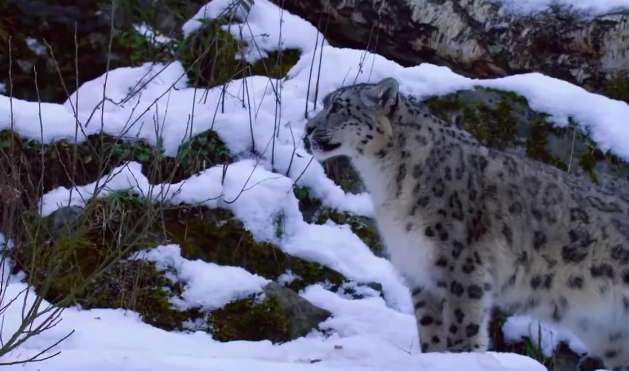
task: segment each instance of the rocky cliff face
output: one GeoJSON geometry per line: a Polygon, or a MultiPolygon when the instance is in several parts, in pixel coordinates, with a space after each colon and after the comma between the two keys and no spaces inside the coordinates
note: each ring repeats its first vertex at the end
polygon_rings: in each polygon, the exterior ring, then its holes
{"type": "Polygon", "coordinates": [[[404,65],[413,65],[425,62],[448,65],[457,71],[475,77],[488,77],[532,71],[536,71],[576,83],[592,90],[603,90],[617,79],[627,79],[629,71],[629,12],[589,17],[566,7],[553,7],[543,12],[525,16],[513,14],[489,0],[391,0],[386,2],[369,0],[272,0],[277,4],[318,24],[320,29],[327,30],[327,36],[333,44],[373,50],[404,65]]]}
{"type": "Polygon", "coordinates": [[[134,27],[141,25],[161,35],[172,38],[179,36],[181,25],[196,12],[206,0],[117,0],[113,9],[109,0],[48,1],[34,0],[0,0],[0,71],[0,94],[11,95],[21,99],[36,100],[35,77],[36,70],[40,100],[45,101],[64,102],[68,94],[76,89],[76,85],[96,78],[109,69],[140,64],[147,61],[160,61],[171,57],[173,45],[167,44],[158,45],[149,41],[143,31],[134,27]],[[8,65],[13,65],[9,76],[8,65]]]}

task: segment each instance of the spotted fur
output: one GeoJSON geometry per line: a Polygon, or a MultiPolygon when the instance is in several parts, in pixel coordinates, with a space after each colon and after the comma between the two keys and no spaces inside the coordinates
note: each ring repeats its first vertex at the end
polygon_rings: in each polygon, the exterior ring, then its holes
{"type": "Polygon", "coordinates": [[[307,129],[314,155],[320,160],[347,155],[360,174],[374,201],[378,226],[393,263],[405,276],[411,288],[422,346],[425,351],[480,351],[489,348],[488,321],[492,307],[497,306],[512,313],[527,314],[544,321],[566,327],[581,338],[593,356],[599,356],[612,368],[629,370],[629,331],[629,203],[618,196],[584,183],[554,168],[513,154],[486,148],[467,133],[438,119],[423,104],[399,94],[396,80],[387,79],[376,85],[364,84],[341,88],[326,97],[324,110],[309,121],[307,129]]]}

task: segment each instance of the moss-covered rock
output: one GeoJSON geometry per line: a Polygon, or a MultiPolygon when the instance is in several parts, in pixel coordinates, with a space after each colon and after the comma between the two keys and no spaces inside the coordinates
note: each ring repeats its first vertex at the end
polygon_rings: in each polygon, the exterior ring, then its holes
{"type": "Polygon", "coordinates": [[[252,75],[261,75],[279,79],[285,77],[289,71],[299,60],[301,53],[298,49],[286,49],[282,50],[269,52],[266,58],[259,59],[251,65],[250,71],[252,75]]]}
{"type": "Polygon", "coordinates": [[[348,157],[336,157],[323,162],[323,166],[327,177],[334,181],[338,185],[346,192],[355,194],[365,192],[366,189],[359,174],[353,167],[348,157]]]}
{"type": "Polygon", "coordinates": [[[553,165],[565,171],[568,170],[567,164],[549,152],[548,143],[549,145],[549,137],[551,134],[560,135],[559,130],[555,129],[552,125],[543,120],[539,119],[532,123],[530,134],[526,140],[526,153],[528,157],[553,165]]]}
{"type": "Polygon", "coordinates": [[[292,290],[276,283],[272,282],[267,285],[263,290],[267,300],[272,300],[276,303],[277,307],[284,315],[288,323],[288,337],[284,340],[289,340],[304,336],[306,335],[329,317],[331,313],[313,305],[292,290]]]}
{"type": "MultiPolygon", "coordinates": [[[[20,99],[37,100],[37,94],[34,82],[34,69],[37,69],[39,92],[42,101],[64,102],[77,85],[106,73],[108,64],[110,69],[149,62],[171,60],[181,31],[181,25],[195,13],[205,2],[197,0],[120,0],[113,2],[109,0],[75,1],[5,0],[0,2],[0,13],[2,17],[0,24],[0,43],[3,51],[0,55],[0,65],[9,66],[9,40],[11,41],[12,77],[13,84],[12,95],[20,99]],[[134,28],[141,23],[163,35],[172,39],[172,43],[156,44],[134,28]],[[112,29],[112,4],[115,4],[112,29]],[[111,53],[109,52],[110,34],[111,38],[111,53]],[[80,81],[75,81],[77,73],[80,81]]],[[[9,90],[9,76],[4,72],[0,77],[0,83],[5,83],[9,90]]]]}
{"type": "Polygon", "coordinates": [[[29,279],[40,295],[48,300],[65,306],[81,303],[93,294],[94,286],[90,290],[89,285],[107,275],[125,258],[134,252],[149,246],[156,246],[160,236],[149,227],[157,223],[159,207],[129,193],[119,192],[105,198],[91,200],[79,215],[76,211],[66,212],[69,208],[61,209],[46,218],[42,218],[35,212],[24,213],[20,219],[22,231],[28,238],[16,245],[13,253],[17,268],[23,270],[29,275],[29,279]]]}
{"type": "Polygon", "coordinates": [[[132,193],[121,191],[104,198],[91,200],[78,216],[76,212],[66,213],[63,208],[44,220],[33,214],[26,226],[34,237],[30,245],[22,247],[16,254],[16,259],[21,269],[30,274],[36,287],[41,288],[41,295],[52,301],[64,300],[64,305],[86,302],[88,296],[95,288],[87,289],[85,284],[109,272],[118,262],[136,251],[160,244],[176,243],[181,246],[183,257],[190,259],[198,259],[223,265],[238,266],[269,279],[276,280],[285,273],[291,272],[294,278],[286,285],[296,291],[315,283],[322,283],[333,289],[338,288],[346,280],[341,274],[324,266],[288,255],[270,243],[258,242],[230,212],[225,210],[155,204],[132,193]],[[31,267],[28,263],[37,257],[38,267],[31,267]],[[59,278],[50,283],[45,278],[53,275],[59,278]],[[59,214],[69,214],[68,219],[59,214]]]}
{"type": "Polygon", "coordinates": [[[629,103],[629,76],[619,76],[614,79],[608,80],[604,85],[603,89],[603,93],[607,96],[613,99],[621,100],[629,103]]]}
{"type": "Polygon", "coordinates": [[[271,283],[264,288],[263,295],[256,295],[229,303],[222,308],[212,311],[208,317],[209,328],[213,338],[221,341],[244,340],[256,341],[269,340],[275,343],[286,342],[306,335],[329,317],[330,313],[313,305],[298,295],[293,291],[276,283],[271,283]]]}
{"type": "Polygon", "coordinates": [[[188,259],[198,259],[223,265],[238,266],[269,279],[275,280],[288,271],[292,272],[296,278],[286,285],[297,291],[313,283],[327,283],[333,288],[337,288],[345,279],[341,274],[320,264],[306,261],[286,254],[280,249],[269,243],[256,241],[251,234],[228,210],[187,207],[182,207],[172,210],[165,211],[163,227],[167,235],[168,240],[181,246],[182,256],[188,259]]]}
{"type": "Polygon", "coordinates": [[[288,282],[286,289],[274,283],[263,301],[252,298],[235,302],[211,314],[209,324],[219,339],[270,339],[276,341],[284,341],[301,336],[326,318],[328,314],[309,306],[293,292],[314,283],[322,283],[333,289],[340,287],[345,280],[342,275],[321,265],[289,256],[271,244],[257,242],[238,220],[229,211],[221,209],[212,210],[196,207],[177,207],[155,204],[132,193],[121,191],[104,198],[91,200],[83,209],[73,207],[63,208],[44,219],[32,214],[27,227],[34,237],[29,245],[20,247],[15,256],[19,268],[26,272],[39,294],[51,301],[64,306],[78,304],[86,308],[123,308],[137,311],[146,322],[164,329],[185,329],[188,323],[204,321],[209,315],[199,307],[183,311],[171,306],[171,299],[180,295],[183,289],[181,285],[166,278],[167,271],[159,271],[151,262],[127,260],[134,252],[165,243],[179,243],[185,258],[198,259],[223,265],[239,266],[270,279],[279,279],[285,272],[291,272],[294,278],[288,282]],[[301,313],[293,312],[301,307],[301,313]]]}
{"type": "Polygon", "coordinates": [[[259,341],[262,340],[269,340],[273,342],[286,342],[289,338],[289,326],[288,319],[281,311],[275,299],[269,298],[260,300],[254,297],[253,297],[232,302],[220,309],[213,311],[210,316],[208,321],[213,338],[220,341],[243,340],[259,341]]]}
{"type": "Polygon", "coordinates": [[[374,220],[366,217],[353,215],[347,212],[342,212],[323,206],[320,200],[311,197],[308,188],[298,186],[294,188],[294,193],[299,202],[299,207],[306,221],[310,223],[323,224],[329,220],[341,225],[348,225],[353,232],[378,256],[384,256],[384,248],[377,230],[374,220]]]}
{"type": "MultiPolygon", "coordinates": [[[[174,158],[164,158],[158,167],[154,167],[150,171],[159,171],[159,176],[149,176],[149,178],[155,178],[155,182],[167,180],[169,182],[178,182],[188,178],[194,174],[211,167],[220,164],[227,164],[233,162],[228,149],[215,132],[211,130],[207,130],[191,138],[180,146],[174,158]]],[[[150,164],[150,160],[143,163],[150,164]]]]}
{"type": "Polygon", "coordinates": [[[502,149],[514,145],[518,132],[518,119],[514,110],[516,105],[526,105],[525,99],[513,93],[490,89],[480,88],[475,90],[476,94],[472,95],[467,91],[463,91],[441,97],[433,97],[424,102],[435,115],[468,131],[482,143],[490,147],[502,149]]]}
{"type": "Polygon", "coordinates": [[[496,108],[492,108],[486,105],[478,105],[475,109],[469,108],[464,110],[465,128],[480,141],[486,145],[497,148],[503,148],[511,144],[515,138],[517,128],[517,124],[514,118],[511,114],[511,105],[507,100],[501,99],[496,108]]]}
{"type": "MultiPolygon", "coordinates": [[[[451,124],[469,131],[480,141],[490,147],[526,155],[533,159],[544,162],[588,180],[621,191],[629,185],[629,163],[615,161],[611,155],[600,150],[587,134],[578,128],[580,124],[571,119],[569,127],[559,128],[549,123],[547,115],[533,111],[529,106],[526,99],[515,94],[491,89],[478,88],[471,90],[465,90],[439,97],[433,97],[424,101],[433,114],[451,124]]],[[[621,94],[623,88],[620,82],[615,88],[616,94],[621,94]]]]}
{"type": "Polygon", "coordinates": [[[211,87],[222,84],[236,77],[242,69],[242,63],[238,58],[240,51],[243,47],[240,42],[234,39],[230,33],[222,29],[225,21],[206,21],[203,27],[193,33],[182,42],[177,52],[177,59],[182,63],[188,74],[189,81],[195,85],[211,87]]]}
{"type": "Polygon", "coordinates": [[[267,57],[259,60],[252,64],[247,63],[244,54],[246,43],[235,39],[230,32],[223,28],[228,27],[241,27],[237,24],[232,24],[235,20],[232,16],[228,15],[223,18],[203,21],[203,26],[182,41],[177,51],[177,58],[183,65],[187,72],[189,80],[193,85],[203,87],[212,87],[223,84],[235,79],[253,75],[262,75],[274,78],[281,78],[285,76],[290,68],[296,64],[300,56],[300,51],[295,49],[280,50],[269,53],[267,57]]]}
{"type": "Polygon", "coordinates": [[[189,177],[198,172],[218,164],[230,163],[232,159],[226,146],[214,131],[209,130],[198,134],[182,144],[174,158],[164,156],[161,150],[150,146],[143,141],[124,141],[108,135],[91,135],[83,142],[74,145],[66,139],[43,145],[35,141],[22,139],[10,130],[1,130],[0,135],[0,167],[18,175],[26,193],[47,192],[59,186],[68,187],[90,183],[95,181],[123,163],[129,161],[136,161],[142,164],[144,173],[153,184],[178,182],[189,177]],[[42,178],[42,170],[46,173],[42,178]]]}
{"type": "Polygon", "coordinates": [[[87,285],[85,290],[90,295],[81,295],[75,301],[84,308],[122,308],[132,310],[139,313],[145,322],[157,327],[167,330],[182,329],[185,321],[191,321],[204,316],[199,309],[192,309],[183,311],[174,308],[170,301],[174,297],[181,294],[182,288],[178,283],[174,283],[170,280],[150,262],[135,260],[122,260],[115,263],[107,273],[99,276],[87,285]]]}

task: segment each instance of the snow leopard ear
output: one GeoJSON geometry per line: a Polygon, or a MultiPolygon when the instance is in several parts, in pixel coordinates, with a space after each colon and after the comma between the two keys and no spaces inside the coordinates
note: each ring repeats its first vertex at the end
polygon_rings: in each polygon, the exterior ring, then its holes
{"type": "Polygon", "coordinates": [[[388,112],[397,106],[399,97],[399,84],[395,79],[391,78],[385,78],[376,85],[376,94],[378,102],[383,109],[388,112]]]}
{"type": "Polygon", "coordinates": [[[380,122],[381,126],[379,130],[383,131],[388,136],[392,136],[393,129],[389,120],[399,103],[399,84],[394,78],[386,78],[375,85],[371,85],[366,89],[364,89],[360,96],[363,103],[368,107],[382,113],[384,117],[380,116],[380,122]]]}
{"type": "Polygon", "coordinates": [[[390,118],[397,107],[399,102],[399,84],[394,78],[386,78],[378,83],[376,86],[376,91],[377,103],[388,119],[380,120],[380,125],[386,136],[391,137],[393,134],[390,118]]]}
{"type": "Polygon", "coordinates": [[[397,107],[399,96],[399,86],[397,81],[392,78],[387,78],[370,87],[364,95],[363,93],[363,102],[369,107],[383,111],[386,115],[390,115],[397,107]]]}

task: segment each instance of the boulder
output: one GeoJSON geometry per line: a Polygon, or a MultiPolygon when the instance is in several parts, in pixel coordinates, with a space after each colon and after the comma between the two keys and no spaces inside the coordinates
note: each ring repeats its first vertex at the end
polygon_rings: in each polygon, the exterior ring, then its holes
{"type": "Polygon", "coordinates": [[[587,16],[567,7],[554,6],[543,12],[525,15],[510,12],[490,0],[392,0],[385,2],[366,0],[271,0],[289,11],[305,18],[326,32],[326,36],[333,45],[372,50],[403,65],[415,65],[426,62],[449,66],[458,72],[475,77],[493,77],[532,71],[540,72],[596,90],[604,90],[619,79],[625,81],[629,68],[629,11],[596,16],[587,16]]]}
{"type": "Polygon", "coordinates": [[[274,299],[279,309],[283,311],[288,324],[287,328],[287,332],[290,339],[301,337],[306,335],[329,317],[331,313],[312,304],[300,296],[295,291],[271,281],[264,289],[266,297],[274,299]]]}

